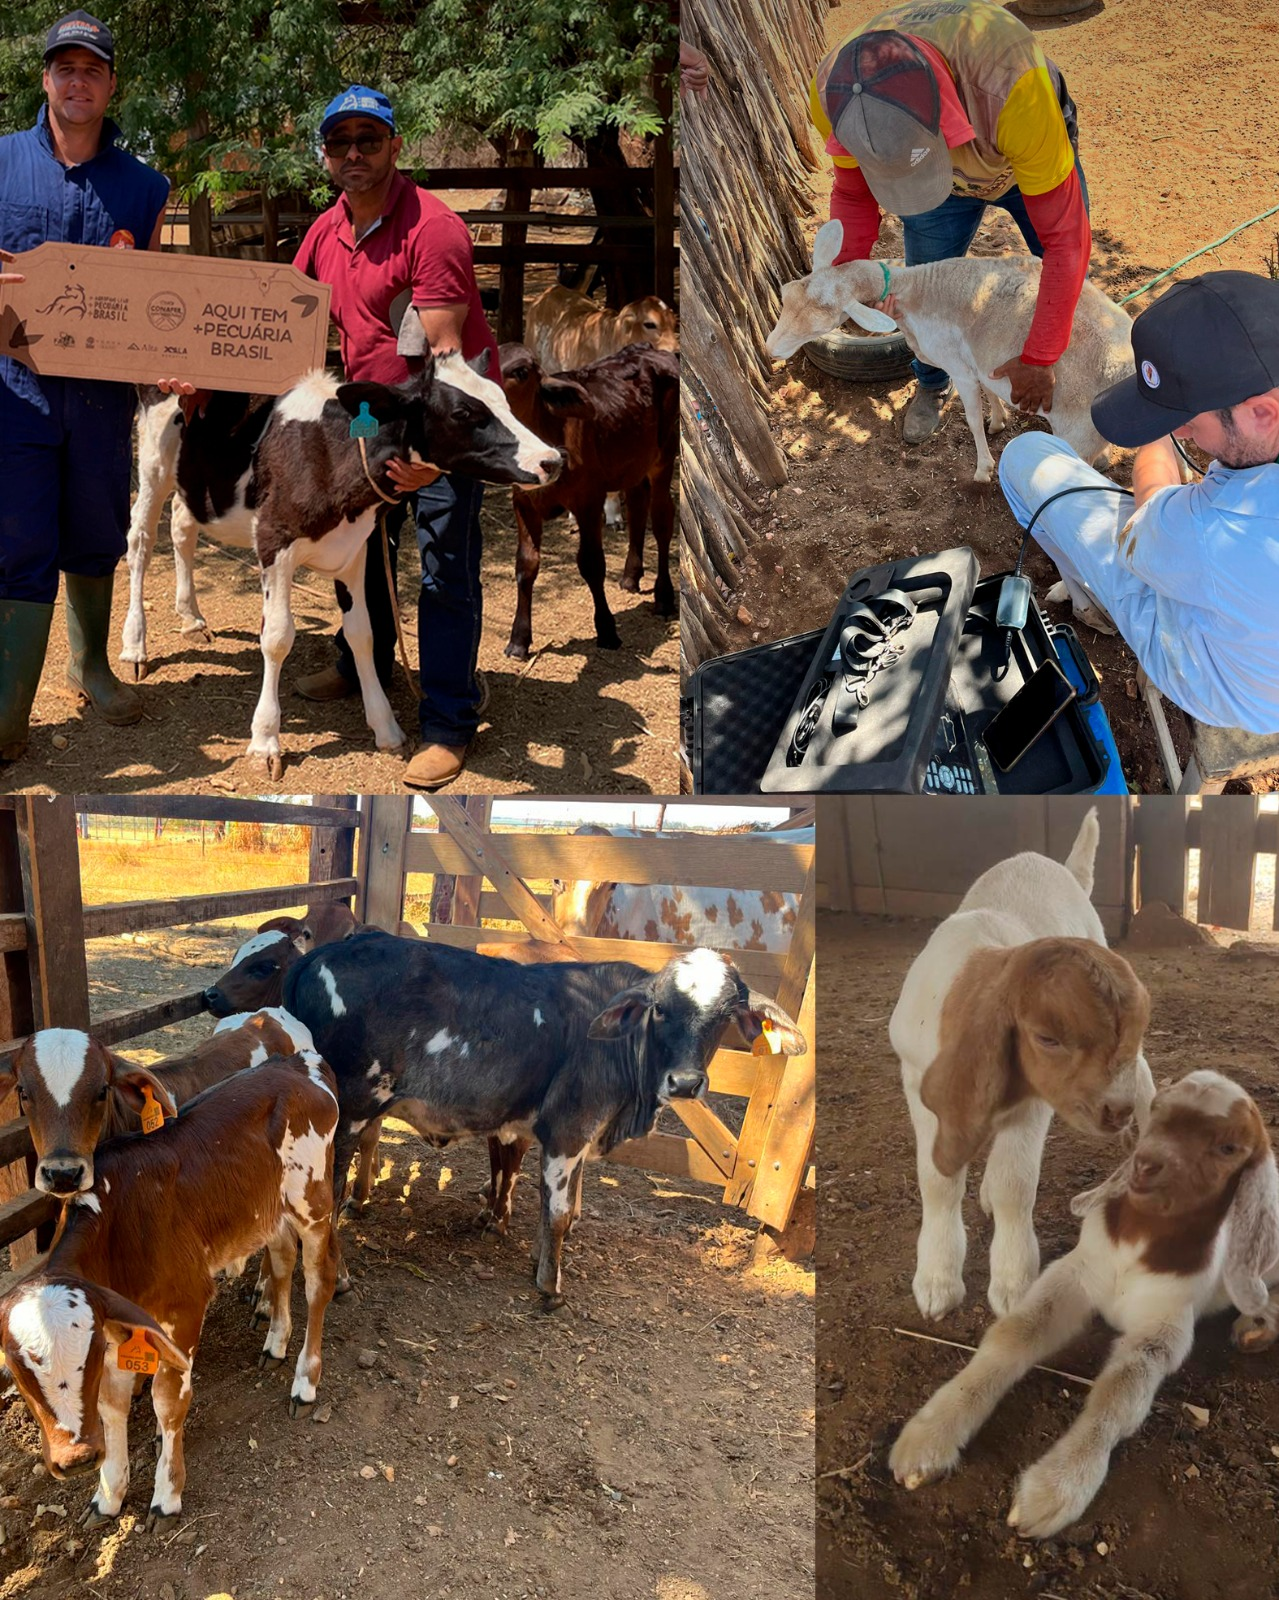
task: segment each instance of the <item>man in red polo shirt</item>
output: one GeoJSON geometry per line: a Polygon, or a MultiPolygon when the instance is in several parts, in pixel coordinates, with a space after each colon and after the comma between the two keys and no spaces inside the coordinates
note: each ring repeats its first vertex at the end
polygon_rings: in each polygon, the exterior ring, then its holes
{"type": "MultiPolygon", "coordinates": [[[[499,375],[496,343],[484,316],[474,272],[470,235],[461,217],[395,167],[402,143],[387,96],[357,84],[336,97],[326,109],[320,129],[329,175],[341,194],[336,204],[315,220],[293,264],[331,288],[331,314],[338,329],[346,379],[398,384],[409,376],[409,361],[398,352],[402,317],[419,316],[428,348],[436,354],[459,349],[467,360],[488,351],[490,377],[499,375]]],[[[418,618],[422,746],[406,768],[404,782],[411,787],[434,790],[458,776],[478,724],[482,697],[475,668],[482,625],[480,506],[483,486],[475,480],[404,462],[392,464],[388,474],[414,505],[422,572],[418,618]]],[[[385,687],[392,676],[395,644],[394,618],[381,558],[375,551],[366,566],[366,596],[373,628],[375,666],[385,687]]],[[[332,699],[359,692],[354,661],[340,631],[336,664],[298,682],[299,691],[312,699],[332,699]]],[[[402,512],[394,508],[387,513],[394,571],[402,512]]]]}

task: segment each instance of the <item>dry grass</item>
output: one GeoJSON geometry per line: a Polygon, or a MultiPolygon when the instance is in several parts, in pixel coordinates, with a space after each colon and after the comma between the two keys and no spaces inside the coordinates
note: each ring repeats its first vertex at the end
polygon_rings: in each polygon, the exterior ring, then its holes
{"type": "Polygon", "coordinates": [[[79,845],[82,891],[85,904],[102,904],[274,886],[308,881],[308,853],[306,848],[247,850],[229,842],[201,841],[198,837],[179,840],[81,840],[79,845]]]}

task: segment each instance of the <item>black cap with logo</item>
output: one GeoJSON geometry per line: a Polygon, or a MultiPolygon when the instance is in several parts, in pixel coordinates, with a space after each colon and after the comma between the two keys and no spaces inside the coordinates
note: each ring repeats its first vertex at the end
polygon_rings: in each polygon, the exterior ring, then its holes
{"type": "Polygon", "coordinates": [[[1102,392],[1091,404],[1092,421],[1104,438],[1124,448],[1138,447],[1164,436],[1202,412],[1226,409],[1279,386],[1279,282],[1243,271],[1218,271],[1178,283],[1133,321],[1131,338],[1137,373],[1102,392]]]}
{"type": "Polygon", "coordinates": [[[46,64],[57,51],[71,47],[80,47],[88,50],[114,67],[114,42],[112,33],[103,23],[83,10],[77,10],[60,17],[47,34],[44,56],[46,64]]]}

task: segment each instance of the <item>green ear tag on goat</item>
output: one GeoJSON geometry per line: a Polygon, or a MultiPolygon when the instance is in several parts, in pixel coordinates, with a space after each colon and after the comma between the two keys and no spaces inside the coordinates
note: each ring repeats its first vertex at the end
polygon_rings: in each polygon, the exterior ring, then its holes
{"type": "Polygon", "coordinates": [[[352,439],[375,438],[381,429],[378,420],[369,413],[369,402],[360,402],[359,413],[351,422],[349,428],[349,435],[352,439]]]}

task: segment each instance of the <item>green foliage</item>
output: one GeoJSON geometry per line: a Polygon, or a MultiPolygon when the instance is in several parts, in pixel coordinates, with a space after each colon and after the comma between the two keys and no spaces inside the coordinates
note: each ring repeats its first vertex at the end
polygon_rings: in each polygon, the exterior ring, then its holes
{"type": "MultiPolygon", "coordinates": [[[[501,151],[517,139],[530,140],[549,158],[610,128],[643,139],[660,131],[661,121],[652,92],[654,70],[677,56],[678,14],[671,0],[430,0],[418,6],[395,0],[343,8],[364,22],[344,21],[336,0],[214,0],[189,11],[164,0],[104,0],[90,8],[115,32],[119,85],[111,109],[130,149],[168,175],[184,198],[207,193],[216,210],[243,189],[327,192],[316,148],[319,116],[328,100],[350,82],[363,82],[389,93],[407,144],[436,134],[492,140],[501,151]]],[[[44,97],[40,82],[44,36],[62,1],[8,0],[0,56],[0,134],[32,125],[44,97]]]]}

